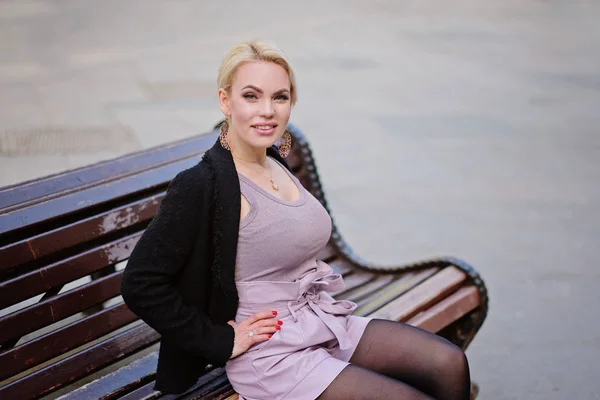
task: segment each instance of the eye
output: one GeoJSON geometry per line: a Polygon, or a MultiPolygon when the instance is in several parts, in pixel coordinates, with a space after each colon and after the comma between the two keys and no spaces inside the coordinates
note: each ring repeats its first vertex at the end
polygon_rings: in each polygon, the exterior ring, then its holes
{"type": "Polygon", "coordinates": [[[275,97],[277,98],[274,99],[279,100],[285,101],[289,100],[289,96],[286,94],[281,94],[275,97]]]}
{"type": "Polygon", "coordinates": [[[245,93],[243,96],[244,98],[249,99],[257,99],[256,95],[254,93],[248,92],[250,93],[245,93]]]}

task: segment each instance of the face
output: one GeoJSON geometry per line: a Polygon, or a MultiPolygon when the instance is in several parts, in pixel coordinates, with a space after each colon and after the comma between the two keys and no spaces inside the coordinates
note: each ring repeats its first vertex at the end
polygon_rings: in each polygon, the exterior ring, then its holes
{"type": "Polygon", "coordinates": [[[251,62],[240,65],[237,70],[229,93],[220,88],[219,93],[220,107],[225,115],[230,117],[231,121],[228,134],[230,144],[233,149],[240,146],[258,149],[265,149],[271,146],[283,135],[289,119],[291,111],[290,79],[285,69],[277,64],[268,62],[251,62]]]}

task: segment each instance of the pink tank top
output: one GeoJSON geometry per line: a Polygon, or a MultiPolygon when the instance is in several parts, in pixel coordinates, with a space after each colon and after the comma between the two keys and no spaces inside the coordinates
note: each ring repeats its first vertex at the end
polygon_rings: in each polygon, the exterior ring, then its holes
{"type": "Polygon", "coordinates": [[[318,268],[316,256],[327,244],[331,234],[332,225],[330,216],[318,200],[304,188],[295,176],[283,167],[299,189],[300,195],[296,201],[291,202],[280,199],[266,191],[246,177],[238,173],[241,192],[250,204],[250,211],[240,222],[236,267],[236,282],[258,281],[278,281],[291,282],[318,268]]]}

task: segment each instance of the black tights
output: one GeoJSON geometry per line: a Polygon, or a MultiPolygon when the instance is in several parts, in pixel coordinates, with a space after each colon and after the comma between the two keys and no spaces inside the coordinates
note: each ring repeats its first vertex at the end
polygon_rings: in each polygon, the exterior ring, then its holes
{"type": "Polygon", "coordinates": [[[370,399],[426,399],[449,400],[470,400],[470,373],[466,357],[462,350],[445,339],[425,331],[406,324],[383,320],[371,320],[368,325],[350,361],[351,365],[346,367],[320,396],[319,400],[345,399],[349,400],[370,399]]]}

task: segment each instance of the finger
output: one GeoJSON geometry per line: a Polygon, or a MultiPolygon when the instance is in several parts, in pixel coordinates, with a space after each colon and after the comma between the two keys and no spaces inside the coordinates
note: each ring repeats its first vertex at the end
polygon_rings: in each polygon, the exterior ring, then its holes
{"type": "Polygon", "coordinates": [[[235,323],[236,324],[234,320],[230,320],[232,321],[228,321],[227,324],[232,325],[230,326],[235,327],[235,323]]]}
{"type": "Polygon", "coordinates": [[[253,328],[256,327],[265,327],[269,326],[272,327],[277,326],[281,326],[283,325],[283,321],[276,319],[264,319],[258,321],[251,325],[253,328]]]}
{"type": "Polygon", "coordinates": [[[248,317],[246,321],[250,324],[252,324],[260,320],[269,318],[273,318],[277,315],[277,311],[262,311],[264,312],[259,312],[254,314],[249,317],[248,317]]]}
{"type": "Polygon", "coordinates": [[[279,326],[272,326],[270,327],[264,327],[256,328],[253,330],[255,334],[255,336],[259,335],[269,334],[273,334],[281,329],[279,326]]]}
{"type": "Polygon", "coordinates": [[[263,342],[269,340],[272,336],[272,334],[259,334],[253,336],[253,341],[254,343],[258,343],[263,342]]]}

